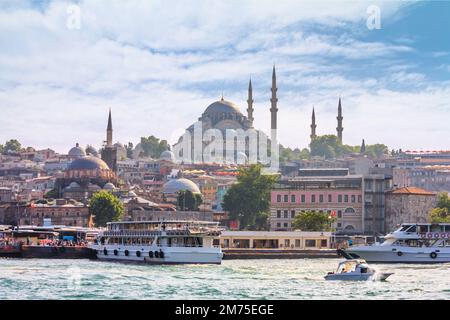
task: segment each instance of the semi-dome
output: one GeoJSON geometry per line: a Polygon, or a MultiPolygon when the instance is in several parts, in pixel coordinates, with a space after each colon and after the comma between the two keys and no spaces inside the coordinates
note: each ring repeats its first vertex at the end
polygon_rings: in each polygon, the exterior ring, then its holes
{"type": "Polygon", "coordinates": [[[92,156],[86,156],[73,160],[68,167],[68,170],[109,170],[108,166],[104,161],[99,158],[92,156]]]}
{"type": "Polygon", "coordinates": [[[85,151],[82,147],[81,148],[77,142],[76,145],[76,146],[70,149],[68,153],[69,156],[72,157],[82,157],[86,155],[85,151]]]}
{"type": "Polygon", "coordinates": [[[104,191],[105,190],[112,190],[116,189],[116,188],[113,183],[109,182],[107,183],[103,186],[104,191]]]}
{"type": "Polygon", "coordinates": [[[163,151],[160,156],[160,160],[164,160],[174,162],[175,160],[175,156],[173,152],[169,150],[165,150],[167,151],[163,151]]]}
{"type": "Polygon", "coordinates": [[[238,106],[232,102],[228,101],[222,99],[222,100],[214,102],[207,107],[204,113],[206,115],[211,116],[209,117],[214,117],[214,115],[229,114],[236,114],[240,116],[242,116],[242,114],[238,106]]]}
{"type": "Polygon", "coordinates": [[[183,190],[187,191],[191,191],[193,193],[201,193],[198,186],[192,181],[188,179],[182,178],[178,179],[173,179],[164,184],[163,189],[163,193],[166,194],[175,194],[183,190]]]}

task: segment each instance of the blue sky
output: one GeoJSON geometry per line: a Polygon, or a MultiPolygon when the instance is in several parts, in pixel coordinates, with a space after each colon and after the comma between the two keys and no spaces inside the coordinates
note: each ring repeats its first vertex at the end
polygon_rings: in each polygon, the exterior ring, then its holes
{"type": "Polygon", "coordinates": [[[266,131],[270,128],[270,89],[272,64],[277,66],[279,102],[279,136],[281,144],[293,147],[307,147],[311,110],[315,106],[318,134],[335,133],[338,97],[342,97],[344,117],[344,143],[356,145],[364,138],[367,143],[386,143],[390,148],[417,149],[450,149],[446,137],[450,135],[450,129],[445,120],[450,118],[450,43],[447,33],[450,28],[450,2],[342,1],[216,1],[212,0],[108,1],[15,1],[3,0],[0,6],[0,142],[17,137],[23,144],[65,152],[77,142],[99,147],[104,139],[108,108],[113,108],[114,141],[138,143],[140,136],[155,135],[175,142],[185,129],[198,118],[207,106],[222,96],[238,104],[245,113],[248,78],[252,78],[255,103],[255,127],[266,131]],[[366,23],[368,17],[367,8],[372,5],[380,7],[381,29],[369,30],[366,23]],[[75,3],[80,7],[80,29],[71,29],[66,26],[70,15],[67,10],[75,3]]]}

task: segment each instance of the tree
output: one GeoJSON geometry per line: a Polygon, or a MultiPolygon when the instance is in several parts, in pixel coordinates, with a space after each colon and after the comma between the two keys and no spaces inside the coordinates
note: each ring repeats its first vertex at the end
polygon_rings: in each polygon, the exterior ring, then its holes
{"type": "Polygon", "coordinates": [[[447,192],[443,192],[438,195],[437,207],[429,211],[429,219],[431,223],[450,223],[450,199],[447,192]]]}
{"type": "Polygon", "coordinates": [[[324,135],[322,136],[318,136],[311,141],[310,146],[310,156],[319,156],[327,158],[334,158],[343,154],[343,146],[342,144],[335,135],[324,135]]]}
{"type": "Polygon", "coordinates": [[[94,217],[95,224],[98,226],[106,226],[106,222],[117,221],[122,219],[124,212],[124,208],[122,203],[119,198],[107,191],[102,190],[93,194],[89,204],[90,208],[90,212],[94,217]]]}
{"type": "Polygon", "coordinates": [[[143,152],[143,156],[155,158],[159,158],[160,155],[163,151],[171,149],[167,141],[165,140],[161,140],[157,138],[152,135],[153,136],[147,137],[149,138],[143,137],[141,137],[141,141],[140,144],[142,148],[143,152]]]}
{"type": "Polygon", "coordinates": [[[241,229],[261,229],[265,227],[268,215],[270,203],[270,192],[277,178],[277,176],[261,174],[262,166],[258,164],[254,164],[249,167],[240,167],[236,183],[230,187],[224,197],[222,205],[224,210],[228,211],[231,219],[238,219],[241,229]]]}
{"type": "Polygon", "coordinates": [[[199,206],[202,204],[203,200],[201,194],[196,193],[196,194],[193,193],[189,190],[180,190],[178,193],[177,200],[178,208],[179,208],[184,211],[186,210],[191,211],[198,211],[199,206]]]}
{"type": "Polygon", "coordinates": [[[10,139],[12,140],[7,141],[4,146],[3,151],[4,153],[13,152],[19,152],[21,149],[21,144],[18,140],[14,139],[10,139]]]}
{"type": "Polygon", "coordinates": [[[323,213],[316,211],[309,211],[296,215],[291,226],[295,229],[299,229],[303,231],[331,231],[331,224],[334,222],[335,218],[331,218],[327,213],[323,213]]]}
{"type": "Polygon", "coordinates": [[[59,198],[59,192],[57,188],[54,188],[47,192],[44,196],[44,198],[49,199],[55,199],[59,198]]]}

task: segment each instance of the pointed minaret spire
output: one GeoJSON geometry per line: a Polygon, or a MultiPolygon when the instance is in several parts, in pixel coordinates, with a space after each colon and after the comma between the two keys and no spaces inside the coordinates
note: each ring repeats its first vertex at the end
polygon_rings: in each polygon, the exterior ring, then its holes
{"type": "Polygon", "coordinates": [[[337,135],[338,139],[342,144],[343,139],[342,138],[342,134],[344,127],[343,129],[342,122],[343,118],[342,116],[342,112],[341,99],[339,96],[338,111],[337,122],[338,125],[336,129],[337,131],[337,135]]]}
{"type": "Polygon", "coordinates": [[[360,148],[360,152],[361,154],[365,153],[366,150],[365,141],[366,140],[362,139],[362,143],[360,148]]]}
{"type": "Polygon", "coordinates": [[[277,110],[278,112],[277,104],[278,100],[277,97],[277,93],[276,76],[275,65],[273,66],[272,81],[272,86],[271,90],[272,94],[271,100],[271,110],[270,108],[271,116],[271,129],[276,131],[277,127],[277,110]]]}
{"type": "Polygon", "coordinates": [[[248,101],[247,99],[248,107],[247,111],[248,115],[248,119],[250,123],[250,126],[253,127],[253,120],[254,122],[253,113],[254,109],[253,108],[253,101],[254,103],[252,92],[252,86],[251,77],[249,81],[248,92],[248,101]]]}
{"type": "Polygon", "coordinates": [[[312,113],[311,130],[311,136],[310,134],[311,143],[316,137],[316,127],[317,127],[315,119],[315,114],[314,105],[313,107],[312,113]]]}
{"type": "Polygon", "coordinates": [[[112,126],[111,107],[109,110],[108,124],[107,127],[107,135],[106,146],[111,147],[112,145],[112,135],[113,131],[112,126]]]}

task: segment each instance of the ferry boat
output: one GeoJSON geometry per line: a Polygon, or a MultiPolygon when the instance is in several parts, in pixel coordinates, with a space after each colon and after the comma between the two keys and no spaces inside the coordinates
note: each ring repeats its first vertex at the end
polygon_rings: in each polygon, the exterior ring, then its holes
{"type": "Polygon", "coordinates": [[[221,230],[216,222],[194,221],[132,221],[128,222],[108,222],[106,230],[100,233],[95,244],[89,246],[95,250],[98,259],[103,260],[118,261],[141,262],[153,264],[221,264],[223,254],[219,245],[214,245],[213,240],[220,235],[221,230]]]}
{"type": "Polygon", "coordinates": [[[357,259],[362,258],[369,262],[398,263],[441,263],[450,262],[450,224],[446,223],[439,224],[423,223],[404,223],[395,231],[384,236],[384,242],[371,245],[349,247],[344,250],[351,258],[357,259]]]}

